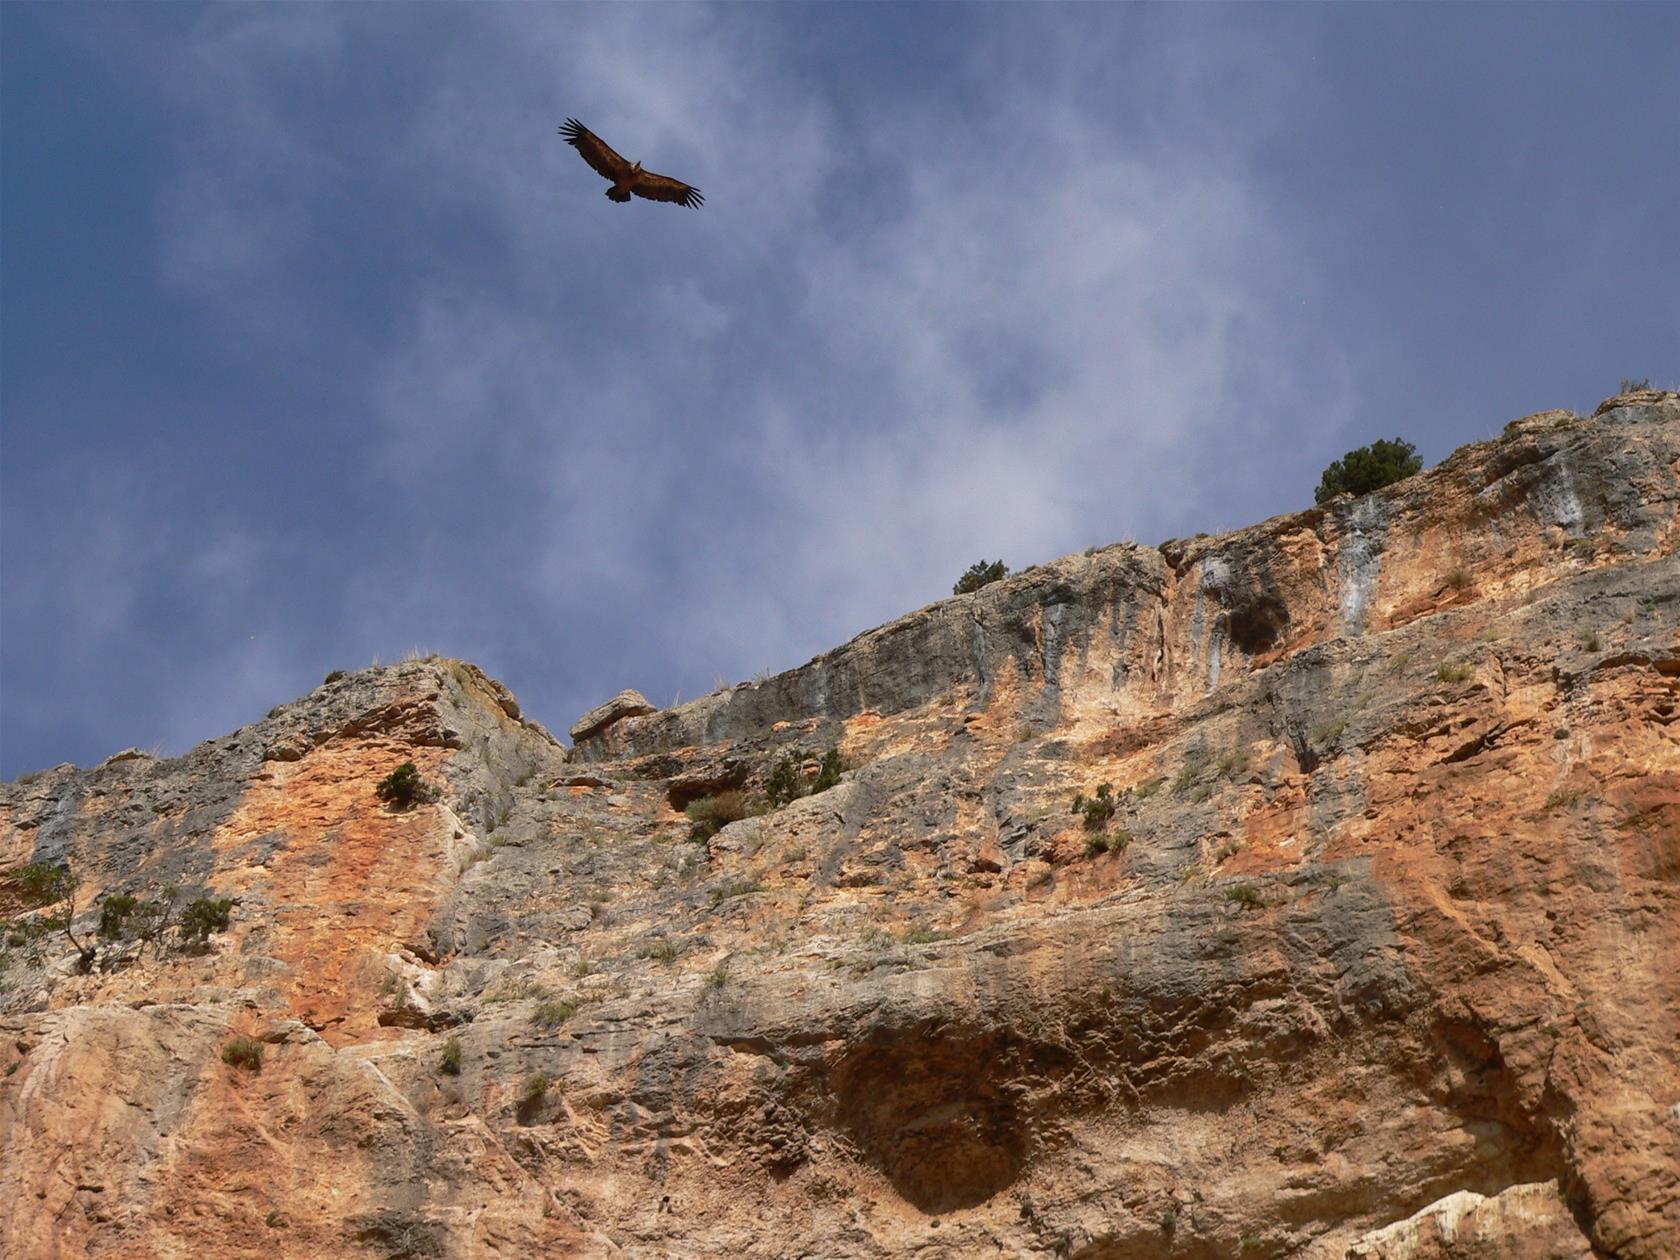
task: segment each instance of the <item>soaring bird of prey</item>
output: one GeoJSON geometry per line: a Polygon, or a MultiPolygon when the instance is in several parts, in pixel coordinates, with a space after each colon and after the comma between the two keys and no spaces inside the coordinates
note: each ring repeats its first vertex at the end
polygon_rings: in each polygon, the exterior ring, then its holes
{"type": "Polygon", "coordinates": [[[640,162],[630,163],[575,119],[569,119],[559,131],[593,169],[613,183],[605,195],[616,202],[629,202],[632,195],[656,201],[672,202],[689,208],[699,207],[704,200],[697,188],[670,177],[644,170],[640,162]]]}

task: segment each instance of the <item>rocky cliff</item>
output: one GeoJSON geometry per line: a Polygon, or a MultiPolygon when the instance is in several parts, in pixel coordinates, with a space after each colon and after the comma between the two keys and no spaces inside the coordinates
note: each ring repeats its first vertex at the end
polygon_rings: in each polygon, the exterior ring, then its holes
{"type": "Polygon", "coordinates": [[[1594,417],[1544,412],[1392,488],[1225,535],[1071,556],[901,618],[793,671],[660,712],[631,692],[585,717],[564,749],[474,666],[434,658],[337,677],[261,722],[166,761],[129,751],[87,771],[64,765],[0,788],[0,1252],[8,1256],[1245,1257],[1663,1257],[1680,1251],[1680,396],[1648,390],[1608,401],[1594,417]],[[158,905],[227,899],[226,929],[122,919],[123,896],[158,905]],[[374,789],[404,761],[438,792],[404,807],[374,789]],[[798,795],[833,749],[845,770],[828,790],[798,795]]]}

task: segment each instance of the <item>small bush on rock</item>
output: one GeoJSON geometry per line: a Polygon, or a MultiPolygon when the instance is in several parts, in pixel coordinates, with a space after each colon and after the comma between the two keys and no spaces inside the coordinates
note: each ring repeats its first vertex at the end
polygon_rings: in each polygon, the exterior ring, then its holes
{"type": "Polygon", "coordinates": [[[766,781],[765,798],[772,809],[781,808],[804,794],[804,785],[798,762],[792,755],[786,755],[777,762],[766,781]]]}
{"type": "Polygon", "coordinates": [[[108,896],[102,905],[98,927],[98,932],[101,937],[108,940],[116,940],[122,937],[126,922],[141,904],[140,900],[132,895],[119,893],[108,896]]]}
{"type": "Polygon", "coordinates": [[[748,816],[749,804],[745,793],[738,790],[728,790],[714,795],[702,797],[688,804],[685,813],[690,822],[690,839],[698,843],[706,842],[725,826],[748,816]]]}
{"type": "Polygon", "coordinates": [[[1007,576],[1008,570],[1003,561],[998,560],[991,562],[979,561],[971,565],[963,574],[953,588],[953,594],[959,595],[976,591],[1007,576]]]}
{"type": "Polygon", "coordinates": [[[770,809],[779,809],[804,796],[817,794],[837,785],[844,770],[844,764],[837,749],[830,749],[822,758],[815,778],[807,786],[802,769],[802,758],[795,754],[784,755],[775,765],[767,778],[764,795],[770,809]]]}
{"type": "Polygon", "coordinates": [[[417,804],[436,801],[440,794],[439,789],[427,783],[420,775],[415,764],[411,761],[402,764],[378,783],[375,790],[377,797],[397,810],[406,810],[417,804]]]}
{"type": "Polygon", "coordinates": [[[183,939],[190,943],[201,946],[205,944],[212,933],[228,929],[232,899],[198,898],[188,904],[183,911],[180,922],[180,931],[183,939]]]}
{"type": "Polygon", "coordinates": [[[917,945],[934,943],[949,939],[949,934],[922,924],[913,924],[905,929],[900,938],[905,945],[917,945]]]}
{"type": "Polygon", "coordinates": [[[1351,451],[1329,465],[1323,472],[1320,485],[1315,492],[1315,502],[1322,504],[1341,493],[1363,495],[1412,476],[1421,470],[1422,464],[1412,443],[1396,438],[1391,441],[1381,440],[1351,451]]]}
{"type": "Polygon", "coordinates": [[[1072,803],[1072,812],[1076,815],[1083,815],[1083,825],[1089,831],[1097,832],[1103,830],[1114,816],[1118,807],[1118,798],[1113,797],[1111,784],[1105,782],[1097,786],[1094,797],[1087,797],[1082,793],[1076,794],[1072,803]]]}
{"type": "Polygon", "coordinates": [[[1086,857],[1093,857],[1112,852],[1122,852],[1127,848],[1134,838],[1130,830],[1124,827],[1113,831],[1103,831],[1094,833],[1087,837],[1085,851],[1086,857]]]}
{"type": "Polygon", "coordinates": [[[817,794],[837,785],[844,770],[842,759],[837,749],[831,749],[824,756],[820,764],[818,775],[811,787],[811,794],[817,794]]]}
{"type": "Polygon", "coordinates": [[[515,1113],[521,1124],[529,1124],[535,1122],[540,1114],[547,1098],[548,1091],[552,1083],[551,1078],[545,1072],[538,1072],[527,1078],[520,1089],[515,1100],[515,1113]]]}

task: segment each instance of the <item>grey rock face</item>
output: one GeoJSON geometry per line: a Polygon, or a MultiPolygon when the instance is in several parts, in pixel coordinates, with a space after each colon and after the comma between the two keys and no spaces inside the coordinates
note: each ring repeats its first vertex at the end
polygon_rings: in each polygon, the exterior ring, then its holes
{"type": "Polygon", "coordinates": [[[639,692],[633,689],[625,689],[604,704],[587,712],[572,725],[570,732],[574,742],[601,735],[622,719],[653,713],[658,710],[639,692]]]}
{"type": "Polygon", "coordinates": [[[1624,398],[1594,420],[1546,412],[1402,484],[1227,535],[1069,557],[901,618],[786,674],[661,712],[629,692],[579,721],[571,760],[498,684],[463,662],[428,660],[341,677],[252,726],[166,762],[135,755],[0,786],[0,917],[30,922],[10,875],[26,858],[70,857],[102,893],[168,876],[237,899],[231,925],[203,950],[82,975],[56,936],[0,960],[0,1251],[31,1258],[72,1254],[741,1256],[1330,1257],[1470,1254],[1664,1257],[1680,1242],[1671,1099],[1680,1095],[1680,859],[1680,639],[1680,398],[1624,398]],[[838,785],[771,809],[764,789],[784,760],[805,776],[832,749],[845,763],[838,785]],[[399,811],[374,800],[373,783],[411,759],[441,799],[399,811]],[[685,808],[733,792],[739,817],[697,834],[685,808]],[[260,1074],[227,1065],[218,1050],[237,1031],[263,1042],[260,1074]],[[1073,812],[1106,785],[1111,817],[1073,812]]]}
{"type": "Polygon", "coordinates": [[[1510,438],[1465,447],[1436,468],[1358,500],[1350,497],[1217,538],[1167,541],[1159,549],[1121,545],[1058,560],[907,615],[765,682],[741,684],[663,712],[630,691],[587,715],[572,729],[575,756],[584,761],[741,739],[779,722],[897,713],[959,691],[984,708],[1002,677],[1033,689],[1035,707],[1023,720],[1056,721],[1064,668],[1089,656],[1101,636],[1121,644],[1109,683],[1115,705],[1145,708],[1204,695],[1231,672],[1261,668],[1294,642],[1385,628],[1368,620],[1390,538],[1406,538],[1425,523],[1467,537],[1468,553],[1439,561],[1443,575],[1481,546],[1492,553],[1509,537],[1533,537],[1550,526],[1565,540],[1588,540],[1611,531],[1631,554],[1650,551],[1670,528],[1677,481],[1676,395],[1651,392],[1630,396],[1590,421],[1563,411],[1513,423],[1510,438]],[[1303,588],[1301,566],[1310,564],[1316,591],[1303,588]]]}

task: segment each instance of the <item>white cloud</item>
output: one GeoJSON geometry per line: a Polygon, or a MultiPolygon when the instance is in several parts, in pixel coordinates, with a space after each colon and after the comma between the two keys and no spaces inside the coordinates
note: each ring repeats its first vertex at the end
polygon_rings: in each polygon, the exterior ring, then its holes
{"type": "MultiPolygon", "coordinates": [[[[970,559],[1002,555],[1019,565],[1124,534],[1162,532],[1201,498],[1197,477],[1228,472],[1233,452],[1261,467],[1284,431],[1335,426],[1349,402],[1346,377],[1328,346],[1299,344],[1276,295],[1311,278],[1306,260],[1291,256],[1242,170],[1240,138],[1211,129],[1202,148],[1178,149],[1118,131],[1058,85],[1089,81],[1107,52],[1067,45],[1059,72],[966,103],[961,127],[944,103],[849,103],[851,138],[815,83],[795,79],[762,28],[734,11],[684,10],[680,32],[642,10],[618,8],[598,23],[575,24],[512,9],[501,56],[486,43],[454,61],[414,142],[432,174],[471,192],[504,233],[524,274],[516,291],[479,292],[470,278],[430,291],[413,342],[387,370],[386,413],[410,455],[444,434],[520,433],[508,497],[531,513],[529,577],[563,621],[584,593],[606,590],[676,628],[662,636],[692,674],[787,662],[941,593],[970,559]],[[556,77],[567,83],[566,107],[616,144],[705,186],[709,205],[695,218],[660,207],[596,205],[600,182],[566,148],[479,143],[518,130],[556,77]],[[818,212],[841,155],[891,194],[887,209],[826,224],[818,212]],[[698,518],[684,479],[711,487],[698,518]],[[1307,348],[1322,361],[1310,382],[1296,368],[1307,348]]],[[[1179,69],[1163,91],[1193,96],[1203,79],[1179,69]]]]}
{"type": "MultiPolygon", "coordinates": [[[[469,267],[440,235],[410,277],[413,308],[366,371],[385,442],[372,477],[440,539],[475,540],[514,606],[535,607],[554,625],[602,624],[604,600],[625,611],[637,649],[674,675],[699,679],[789,663],[942,593],[971,559],[1000,556],[1017,566],[1127,534],[1154,537],[1200,520],[1211,495],[1230,502],[1242,463],[1259,479],[1280,464],[1286,437],[1337,426],[1350,401],[1345,368],[1295,317],[1313,285],[1310,261],[1294,255],[1245,167],[1246,144],[1288,110],[1288,90],[1230,68],[1255,58],[1200,35],[1163,56],[1070,38],[1037,39],[1034,74],[1009,73],[1009,45],[1033,34],[1020,20],[970,50],[966,82],[988,85],[959,102],[933,96],[849,99],[795,67],[782,25],[746,9],[481,8],[434,57],[420,105],[377,170],[360,172],[417,208],[448,207],[495,245],[469,267]],[[631,156],[703,187],[704,210],[605,202],[602,183],[554,133],[572,113],[631,156]],[[482,488],[482,510],[429,513],[412,506],[466,482],[482,488]],[[1248,95],[1250,123],[1234,124],[1215,104],[1219,82],[1248,95]],[[1169,105],[1182,125],[1164,130],[1157,115],[1169,105]],[[1206,98],[1206,123],[1182,124],[1206,98]]],[[[282,268],[297,235],[317,229],[331,175],[352,164],[328,132],[302,133],[281,102],[301,66],[355,75],[355,28],[268,43],[234,21],[206,40],[216,79],[236,96],[225,135],[205,102],[213,163],[182,168],[171,247],[178,271],[240,287],[282,268]],[[300,182],[274,197],[271,173],[226,155],[253,133],[300,182]]],[[[368,571],[348,598],[382,628],[415,598],[368,571]]],[[[438,570],[426,598],[450,602],[482,577],[438,570]]],[[[613,655],[624,641],[572,649],[613,655]]]]}

